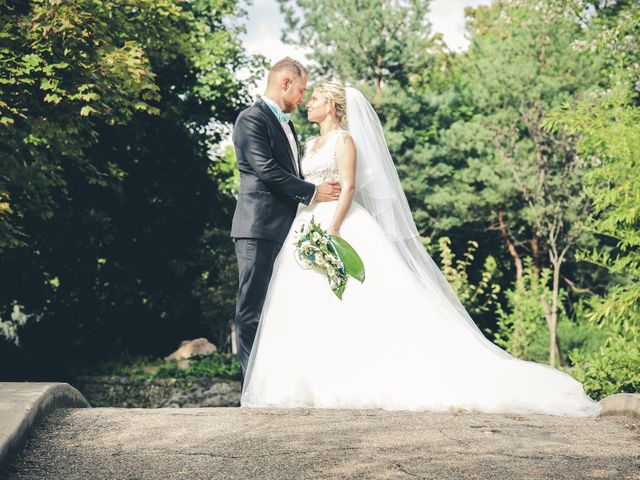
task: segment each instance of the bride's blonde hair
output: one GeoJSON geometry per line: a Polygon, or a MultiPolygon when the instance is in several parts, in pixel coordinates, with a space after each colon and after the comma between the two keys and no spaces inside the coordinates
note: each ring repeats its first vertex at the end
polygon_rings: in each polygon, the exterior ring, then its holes
{"type": "Polygon", "coordinates": [[[336,81],[319,83],[315,88],[329,101],[334,101],[337,116],[341,126],[346,127],[347,121],[346,103],[347,103],[345,87],[340,83],[336,81]]]}

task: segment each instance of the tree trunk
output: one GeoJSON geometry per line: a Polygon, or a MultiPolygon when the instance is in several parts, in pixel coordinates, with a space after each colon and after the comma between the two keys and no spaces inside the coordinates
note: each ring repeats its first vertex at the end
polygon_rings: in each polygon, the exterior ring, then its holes
{"type": "Polygon", "coordinates": [[[514,304],[514,314],[513,338],[511,350],[512,355],[518,357],[522,357],[524,353],[521,347],[522,343],[522,315],[520,311],[520,294],[523,288],[524,277],[522,260],[509,236],[508,228],[505,221],[503,212],[499,212],[498,217],[499,227],[508,250],[514,262],[516,273],[516,288],[514,304]]]}
{"type": "Polygon", "coordinates": [[[379,105],[381,101],[381,89],[382,89],[381,85],[383,73],[382,72],[382,57],[378,56],[376,60],[375,77],[375,85],[376,91],[375,100],[377,105],[379,105]]]}
{"type": "Polygon", "coordinates": [[[507,248],[514,262],[516,273],[516,282],[522,282],[524,276],[523,273],[523,266],[521,258],[518,253],[513,242],[511,241],[504,217],[504,212],[498,212],[498,217],[499,227],[507,248]]]}
{"type": "Polygon", "coordinates": [[[533,262],[533,272],[536,277],[540,276],[541,264],[540,266],[539,245],[539,240],[535,231],[534,233],[531,242],[533,262]]]}
{"type": "Polygon", "coordinates": [[[235,322],[232,322],[231,327],[230,338],[231,336],[231,353],[235,355],[235,354],[239,353],[237,352],[236,333],[236,329],[235,322]]]}
{"type": "Polygon", "coordinates": [[[557,340],[557,325],[558,313],[559,289],[562,258],[555,258],[552,257],[551,260],[553,267],[552,304],[550,308],[543,294],[540,299],[544,310],[550,333],[549,342],[549,364],[554,367],[561,364],[560,359],[560,351],[557,340]]]}

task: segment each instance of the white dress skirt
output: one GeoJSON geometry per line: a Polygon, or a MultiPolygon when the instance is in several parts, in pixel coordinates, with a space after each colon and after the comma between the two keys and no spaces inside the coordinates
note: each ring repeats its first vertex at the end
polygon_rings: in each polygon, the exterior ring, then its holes
{"type": "MultiPolygon", "coordinates": [[[[500,349],[472,328],[438,295],[425,289],[398,255],[373,217],[359,204],[353,202],[341,227],[341,236],[353,246],[364,262],[367,277],[362,284],[350,277],[342,301],[335,296],[323,274],[302,267],[295,257],[295,232],[313,217],[326,229],[334,217],[336,202],[313,203],[309,206],[301,205],[292,227],[277,258],[251,354],[241,397],[241,407],[311,407],[316,408],[454,411],[519,414],[546,414],[572,416],[597,416],[602,407],[586,395],[581,384],[569,375],[550,366],[517,359],[500,349]]],[[[308,148],[303,163],[305,178],[318,183],[336,173],[335,142],[328,143],[313,155],[308,148]]]]}

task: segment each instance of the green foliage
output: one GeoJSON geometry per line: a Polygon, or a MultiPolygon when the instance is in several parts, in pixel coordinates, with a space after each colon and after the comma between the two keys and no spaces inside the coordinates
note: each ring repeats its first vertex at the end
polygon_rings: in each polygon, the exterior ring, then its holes
{"type": "Polygon", "coordinates": [[[184,368],[179,367],[177,361],[172,361],[161,365],[152,378],[180,378],[191,379],[204,378],[209,379],[217,377],[228,378],[236,378],[240,376],[241,372],[241,367],[240,362],[237,356],[227,353],[222,354],[215,352],[207,356],[201,355],[190,359],[188,367],[184,368]]]}
{"type": "MultiPolygon", "coordinates": [[[[451,247],[451,240],[447,237],[440,237],[438,241],[437,255],[439,256],[440,269],[446,279],[455,291],[457,296],[470,314],[474,318],[495,308],[501,286],[495,282],[500,273],[497,269],[496,260],[491,256],[486,257],[481,269],[473,265],[475,253],[478,247],[478,243],[472,240],[468,241],[467,250],[462,254],[462,258],[457,258],[451,247]],[[470,276],[470,271],[479,270],[479,278],[472,280],[470,276]]],[[[430,250],[428,240],[425,240],[425,247],[430,250]]]]}
{"type": "Polygon", "coordinates": [[[635,393],[640,392],[640,338],[637,334],[632,340],[627,336],[614,335],[608,339],[604,345],[596,352],[586,352],[580,349],[571,350],[570,357],[575,366],[570,372],[573,376],[583,383],[586,393],[596,399],[601,399],[609,395],[620,393],[635,393]]]}
{"type": "Polygon", "coordinates": [[[630,92],[627,85],[621,79],[605,97],[582,101],[576,105],[568,105],[551,117],[548,126],[553,129],[559,123],[582,134],[579,146],[581,153],[587,158],[593,159],[594,167],[585,179],[585,192],[594,202],[594,213],[590,226],[593,231],[616,241],[615,252],[610,252],[599,249],[579,252],[579,259],[604,268],[617,276],[617,282],[609,290],[609,295],[602,297],[594,297],[590,316],[593,321],[603,321],[627,330],[633,325],[640,325],[640,129],[640,109],[634,103],[635,95],[630,92]]]}
{"type": "Polygon", "coordinates": [[[0,76],[2,80],[0,144],[0,271],[11,272],[0,279],[0,319],[8,318],[15,303],[39,320],[19,328],[20,348],[2,343],[0,362],[12,361],[12,375],[60,379],[73,364],[105,357],[107,352],[129,351],[157,355],[181,338],[205,335],[221,348],[228,348],[229,324],[234,315],[228,304],[235,300],[235,259],[230,261],[233,245],[227,232],[234,204],[228,172],[211,155],[240,109],[250,101],[248,90],[264,61],[247,56],[238,38],[243,29],[236,22],[245,12],[232,0],[197,0],[193,2],[126,0],[120,2],[27,0],[0,4],[0,76]],[[236,80],[239,69],[250,75],[243,83],[236,80]]]}
{"type": "MultiPolygon", "coordinates": [[[[547,361],[549,356],[549,348],[548,343],[549,331],[542,302],[542,297],[548,304],[551,300],[551,292],[548,286],[552,272],[547,267],[538,274],[534,274],[532,258],[528,257],[524,259],[524,275],[521,283],[506,291],[506,309],[497,304],[496,313],[498,318],[497,323],[497,329],[494,333],[495,342],[516,357],[529,360],[547,361]],[[540,342],[541,338],[546,340],[546,344],[540,342]]],[[[568,321],[565,310],[561,309],[559,317],[559,324],[568,321]]],[[[566,298],[566,293],[563,289],[560,293],[561,306],[566,298]]]]}
{"type": "Polygon", "coordinates": [[[621,2],[613,13],[606,8],[594,22],[594,31],[590,39],[580,46],[584,49],[608,52],[607,70],[611,79],[611,88],[604,93],[583,98],[576,102],[568,102],[551,114],[546,121],[546,127],[551,130],[562,128],[579,135],[578,150],[580,155],[593,166],[584,179],[584,191],[595,207],[587,226],[602,239],[602,246],[590,250],[582,249],[577,256],[578,260],[606,269],[613,280],[602,293],[590,296],[585,317],[608,338],[601,342],[597,351],[573,350],[570,356],[575,365],[571,373],[584,383],[588,393],[598,398],[615,393],[640,391],[640,238],[640,132],[640,110],[637,99],[640,51],[637,40],[637,30],[640,25],[640,1],[621,2]]]}
{"type": "Polygon", "coordinates": [[[3,227],[0,249],[21,244],[15,231],[20,219],[29,214],[50,220],[55,213],[59,195],[68,196],[65,162],[69,161],[84,172],[87,182],[105,186],[108,180],[119,182],[124,173],[114,162],[99,164],[88,159],[82,152],[97,139],[92,118],[112,125],[126,123],[137,112],[159,113],[153,102],[159,100],[158,89],[148,56],[138,40],[130,37],[125,39],[118,35],[122,30],[131,30],[131,20],[126,20],[126,13],[138,8],[145,23],[139,24],[143,38],[149,30],[163,27],[169,35],[180,35],[176,21],[180,14],[180,8],[173,2],[132,1],[118,7],[125,16],[110,17],[114,4],[89,0],[69,2],[39,0],[30,2],[1,3],[0,8],[0,23],[3,27],[0,39],[0,74],[2,89],[0,100],[0,146],[0,169],[3,173],[3,183],[0,190],[6,189],[5,198],[11,207],[12,228],[3,227]]]}
{"type": "Polygon", "coordinates": [[[362,283],[365,281],[365,267],[360,257],[353,247],[345,240],[343,238],[335,236],[330,236],[330,243],[334,247],[336,255],[338,255],[344,266],[345,273],[362,283]]]}
{"type": "Polygon", "coordinates": [[[117,356],[85,368],[80,374],[129,377],[136,379],[175,378],[187,379],[237,378],[241,371],[240,363],[237,356],[226,353],[214,352],[207,355],[197,355],[189,359],[187,366],[179,366],[176,360],[165,360],[161,358],[150,356],[117,356]]]}
{"type": "MultiPolygon", "coordinates": [[[[542,299],[549,305],[553,294],[549,287],[552,271],[546,267],[539,273],[534,272],[533,263],[531,257],[525,257],[524,262],[524,274],[521,284],[505,291],[506,305],[496,304],[497,327],[495,332],[486,332],[493,335],[495,343],[504,348],[513,355],[519,358],[545,363],[549,361],[549,330],[542,299]]],[[[606,335],[586,318],[584,301],[573,305],[573,319],[566,308],[568,292],[562,288],[559,293],[561,307],[558,320],[558,342],[561,365],[567,365],[571,360],[569,353],[575,349],[585,352],[594,352],[606,339],[606,335]]]]}
{"type": "MultiPolygon", "coordinates": [[[[432,227],[446,228],[453,217],[465,223],[483,221],[486,225],[495,222],[495,212],[502,209],[512,221],[528,220],[525,192],[536,188],[535,160],[557,170],[567,148],[563,139],[540,135],[539,123],[546,110],[571,96],[578,90],[592,85],[598,69],[593,60],[572,53],[570,45],[579,34],[579,28],[561,12],[548,12],[523,2],[495,2],[492,6],[469,10],[469,29],[472,34],[472,43],[468,51],[460,55],[449,67],[450,82],[439,95],[437,117],[441,127],[434,132],[434,147],[417,152],[415,164],[425,170],[422,186],[416,181],[414,195],[424,196],[424,209],[438,211],[441,215],[431,215],[432,227]]],[[[513,225],[514,234],[520,234],[518,225],[513,225]]],[[[559,181],[556,175],[547,175],[550,180],[559,181]]]]}
{"type": "Polygon", "coordinates": [[[283,32],[283,40],[312,48],[312,58],[316,65],[314,72],[323,76],[338,75],[345,80],[375,85],[377,90],[390,82],[406,84],[412,72],[420,72],[435,60],[429,52],[436,47],[436,39],[431,35],[427,0],[396,0],[383,2],[372,0],[358,1],[352,0],[337,2],[330,0],[279,0],[289,28],[283,32]]]}
{"type": "Polygon", "coordinates": [[[231,327],[235,319],[238,271],[234,244],[229,235],[228,227],[208,228],[200,238],[198,248],[199,256],[196,260],[202,267],[200,274],[194,281],[191,301],[197,301],[201,312],[201,318],[199,327],[205,337],[213,340],[219,351],[231,352],[231,327]]]}
{"type": "Polygon", "coordinates": [[[234,149],[232,145],[227,145],[224,149],[222,154],[212,166],[212,171],[214,176],[219,179],[218,185],[220,192],[226,195],[233,196],[237,195],[239,191],[240,175],[238,168],[234,149]]]}

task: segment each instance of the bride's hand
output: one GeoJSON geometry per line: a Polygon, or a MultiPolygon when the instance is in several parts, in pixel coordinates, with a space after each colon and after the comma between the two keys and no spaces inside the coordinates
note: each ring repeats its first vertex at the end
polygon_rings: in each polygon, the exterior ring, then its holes
{"type": "Polygon", "coordinates": [[[338,230],[332,227],[331,227],[327,230],[327,234],[331,235],[332,236],[340,237],[340,234],[338,230]]]}

